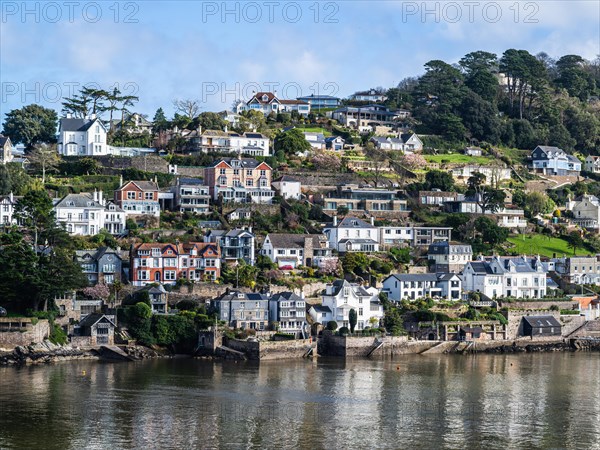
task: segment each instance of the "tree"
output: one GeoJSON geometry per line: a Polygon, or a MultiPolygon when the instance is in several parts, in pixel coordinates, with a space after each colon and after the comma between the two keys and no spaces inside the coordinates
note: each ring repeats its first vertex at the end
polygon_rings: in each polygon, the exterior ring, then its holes
{"type": "Polygon", "coordinates": [[[327,323],[327,330],[334,331],[336,330],[338,326],[337,322],[332,320],[327,323]]]}
{"type": "Polygon", "coordinates": [[[454,179],[451,173],[443,171],[437,170],[431,170],[426,173],[425,180],[426,188],[430,190],[433,189],[439,189],[442,191],[449,191],[453,190],[454,186],[454,179]]]}
{"type": "Polygon", "coordinates": [[[83,289],[83,294],[92,299],[100,299],[106,301],[110,296],[110,289],[105,283],[99,283],[94,286],[90,286],[83,289]]]}
{"type": "Polygon", "coordinates": [[[175,112],[187,117],[191,122],[197,117],[200,110],[200,104],[198,100],[188,99],[182,100],[174,100],[173,105],[175,112]]]}
{"type": "Polygon", "coordinates": [[[73,253],[65,248],[57,245],[48,250],[38,252],[28,243],[24,239],[22,234],[17,231],[0,235],[0,263],[3,268],[3,275],[0,279],[0,298],[2,303],[12,305],[13,309],[24,313],[28,308],[37,311],[41,309],[47,310],[49,304],[56,296],[68,291],[81,288],[87,284],[87,280],[82,272],[81,266],[73,260],[73,253]]]}
{"type": "Polygon", "coordinates": [[[34,145],[34,148],[28,156],[28,158],[34,167],[41,171],[42,175],[42,184],[45,184],[45,180],[46,172],[55,171],[60,163],[60,159],[57,152],[56,145],[50,145],[43,143],[34,145]]]}
{"type": "Polygon", "coordinates": [[[379,185],[380,179],[382,175],[382,171],[386,166],[388,158],[388,155],[385,150],[374,147],[376,146],[370,141],[365,145],[364,153],[367,158],[371,163],[372,170],[371,170],[374,175],[374,180],[376,188],[379,185]]]}
{"type": "Polygon", "coordinates": [[[414,170],[420,168],[425,167],[427,163],[423,156],[416,154],[407,154],[399,157],[399,163],[404,167],[410,170],[414,170]]]}
{"type": "Polygon", "coordinates": [[[34,236],[34,249],[38,250],[38,243],[40,236],[45,237],[50,237],[48,232],[56,228],[55,217],[52,201],[45,190],[33,190],[28,192],[16,203],[14,215],[18,222],[28,229],[34,236]]]}
{"type": "Polygon", "coordinates": [[[213,112],[201,112],[194,120],[195,128],[201,127],[202,130],[221,130],[221,131],[225,129],[226,123],[219,115],[213,112]]]}
{"type": "Polygon", "coordinates": [[[8,113],[3,124],[3,134],[9,137],[13,143],[21,143],[25,145],[27,150],[31,150],[36,143],[53,143],[56,141],[57,115],[55,111],[35,104],[31,104],[20,109],[13,110],[8,113]]]}
{"type": "Polygon", "coordinates": [[[578,231],[573,231],[568,235],[567,235],[566,239],[568,246],[568,247],[573,249],[573,254],[576,255],[576,252],[578,248],[583,247],[584,243],[583,239],[578,231]]]}
{"type": "Polygon", "coordinates": [[[334,171],[339,171],[341,167],[341,160],[339,156],[333,153],[322,150],[316,150],[313,154],[310,160],[317,170],[334,171]]]}
{"type": "Polygon", "coordinates": [[[508,229],[501,227],[488,217],[480,216],[475,221],[475,229],[482,234],[482,241],[491,245],[496,245],[506,241],[508,237],[508,229]]]}
{"type": "Polygon", "coordinates": [[[484,215],[487,210],[494,213],[501,208],[504,203],[506,196],[505,192],[501,190],[492,188],[486,185],[486,176],[479,172],[475,172],[468,180],[468,186],[467,195],[475,196],[475,200],[480,210],[479,212],[484,215]]]}
{"type": "Polygon", "coordinates": [[[0,165],[0,195],[8,195],[12,190],[12,184],[9,170],[7,169],[6,165],[0,165]]]}
{"type": "Polygon", "coordinates": [[[301,130],[295,128],[290,130],[280,133],[275,137],[274,146],[275,151],[283,151],[286,155],[291,156],[309,151],[311,147],[310,143],[305,138],[301,130]]]}
{"type": "Polygon", "coordinates": [[[532,192],[526,195],[525,202],[525,208],[528,214],[532,217],[534,217],[540,214],[546,214],[552,212],[555,208],[555,203],[548,197],[544,194],[539,192],[532,192]]]}
{"type": "Polygon", "coordinates": [[[352,308],[349,312],[349,318],[350,332],[354,334],[354,330],[357,323],[357,314],[356,310],[352,308]]]}
{"type": "Polygon", "coordinates": [[[162,108],[158,108],[153,119],[153,124],[152,131],[157,137],[155,141],[155,145],[160,149],[164,149],[167,145],[166,132],[169,129],[170,125],[162,108]]]}

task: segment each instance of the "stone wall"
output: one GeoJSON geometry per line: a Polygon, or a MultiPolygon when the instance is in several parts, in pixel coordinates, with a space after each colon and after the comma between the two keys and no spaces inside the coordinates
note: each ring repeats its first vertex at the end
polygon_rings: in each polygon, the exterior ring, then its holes
{"type": "Polygon", "coordinates": [[[311,339],[307,339],[280,341],[245,341],[234,339],[225,339],[225,345],[234,350],[245,353],[250,360],[272,360],[279,359],[302,358],[313,344],[311,339]]]}
{"type": "MultiPolygon", "coordinates": [[[[225,293],[228,289],[232,290],[237,288],[230,284],[194,283],[193,285],[181,288],[180,291],[174,291],[170,293],[169,303],[173,304],[185,298],[193,298],[207,300],[216,298],[225,293]]],[[[293,290],[297,294],[303,294],[307,297],[311,297],[320,296],[320,292],[325,289],[327,283],[321,282],[304,285],[301,290],[293,290]]],[[[270,290],[272,294],[289,291],[291,289],[285,286],[271,285],[270,290]]],[[[253,292],[250,288],[241,287],[237,290],[244,292],[253,292]]]]}
{"type": "Polygon", "coordinates": [[[322,356],[363,357],[367,356],[380,342],[383,342],[383,346],[374,352],[372,356],[381,355],[390,355],[408,352],[406,344],[408,340],[407,336],[362,337],[338,336],[329,331],[324,331],[318,341],[318,354],[322,356]]]}
{"type": "Polygon", "coordinates": [[[510,309],[521,310],[538,310],[538,312],[542,310],[550,310],[551,306],[556,306],[560,309],[578,309],[579,303],[575,301],[559,301],[561,300],[553,301],[525,301],[503,302],[500,299],[500,307],[506,307],[510,309]]]}
{"type": "Polygon", "coordinates": [[[40,319],[34,326],[31,322],[32,318],[0,318],[0,348],[11,349],[17,346],[24,346],[41,343],[50,336],[50,326],[48,320],[44,319],[40,319]]]}

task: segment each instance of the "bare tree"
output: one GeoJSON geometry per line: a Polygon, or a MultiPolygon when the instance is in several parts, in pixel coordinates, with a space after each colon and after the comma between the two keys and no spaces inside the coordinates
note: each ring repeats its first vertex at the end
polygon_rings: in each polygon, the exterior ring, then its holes
{"type": "Polygon", "coordinates": [[[198,100],[186,99],[182,100],[174,100],[173,105],[176,113],[179,113],[187,117],[191,120],[193,120],[198,116],[200,109],[200,104],[198,100]]]}
{"type": "Polygon", "coordinates": [[[60,159],[57,152],[56,145],[50,145],[44,143],[40,144],[36,144],[31,153],[27,156],[33,166],[42,171],[42,184],[44,184],[46,172],[53,171],[57,169],[60,159]]]}

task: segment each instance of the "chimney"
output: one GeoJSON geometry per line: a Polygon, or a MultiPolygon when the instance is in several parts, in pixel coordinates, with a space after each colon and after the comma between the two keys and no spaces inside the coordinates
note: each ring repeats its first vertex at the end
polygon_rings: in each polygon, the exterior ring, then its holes
{"type": "Polygon", "coordinates": [[[333,218],[333,226],[336,227],[337,227],[338,223],[337,215],[334,215],[333,218]]]}
{"type": "Polygon", "coordinates": [[[98,202],[103,206],[105,206],[105,200],[103,196],[103,192],[101,189],[98,193],[98,202]]]}
{"type": "Polygon", "coordinates": [[[9,195],[9,199],[12,204],[14,202],[14,198],[12,190],[9,195]]]}
{"type": "Polygon", "coordinates": [[[121,173],[120,177],[120,181],[119,185],[120,187],[123,186],[123,176],[121,173]]]}
{"type": "Polygon", "coordinates": [[[98,197],[98,192],[95,188],[93,195],[93,199],[95,202],[99,202],[98,197]]]}

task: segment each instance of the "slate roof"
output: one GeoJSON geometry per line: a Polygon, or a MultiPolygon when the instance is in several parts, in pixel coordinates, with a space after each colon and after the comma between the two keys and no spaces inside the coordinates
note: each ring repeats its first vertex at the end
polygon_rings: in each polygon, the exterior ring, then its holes
{"type": "Polygon", "coordinates": [[[346,217],[341,220],[335,228],[351,228],[355,229],[360,228],[374,228],[374,226],[358,218],[350,217],[346,217]]]}
{"type": "Polygon", "coordinates": [[[373,296],[364,286],[358,284],[352,283],[342,279],[338,279],[340,280],[335,280],[332,284],[334,289],[333,290],[333,296],[337,296],[344,287],[348,287],[352,289],[354,293],[358,296],[373,296]]]}
{"type": "Polygon", "coordinates": [[[68,118],[62,118],[60,121],[60,131],[83,132],[87,131],[95,122],[101,123],[98,118],[94,119],[68,118]]]}
{"type": "Polygon", "coordinates": [[[82,328],[86,328],[90,327],[94,325],[104,318],[110,322],[114,327],[116,325],[115,324],[103,314],[99,313],[92,313],[88,315],[84,318],[84,319],[80,321],[79,326],[82,328]]]}
{"type": "Polygon", "coordinates": [[[560,327],[562,326],[560,322],[553,316],[524,316],[523,319],[526,322],[533,328],[541,328],[560,327]]]}
{"type": "Polygon", "coordinates": [[[434,282],[438,280],[437,274],[431,273],[424,274],[394,274],[389,276],[395,278],[399,281],[406,282],[434,282]]]}
{"type": "Polygon", "coordinates": [[[58,201],[55,205],[55,207],[68,207],[87,208],[91,207],[98,208],[105,208],[100,203],[93,200],[93,195],[90,193],[82,193],[78,194],[68,194],[58,201]]]}
{"type": "Polygon", "coordinates": [[[238,158],[232,157],[234,158],[223,158],[215,161],[208,167],[215,167],[222,162],[224,162],[233,167],[233,165],[238,164],[239,167],[246,169],[252,169],[257,167],[262,163],[252,158],[238,158]],[[234,163],[235,160],[238,163],[234,163]]]}
{"type": "Polygon", "coordinates": [[[279,100],[272,92],[258,92],[254,94],[254,96],[246,103],[249,104],[252,100],[256,100],[261,104],[266,104],[270,103],[274,100],[280,101],[279,100]],[[263,102],[263,96],[267,95],[267,100],[263,102]]]}
{"type": "Polygon", "coordinates": [[[1,135],[0,136],[0,146],[4,146],[6,142],[10,140],[9,137],[1,135]]]}
{"type": "Polygon", "coordinates": [[[428,254],[433,255],[440,255],[461,254],[461,255],[473,253],[471,245],[457,244],[453,244],[445,241],[443,242],[434,243],[430,245],[428,250],[428,254]]]}
{"type": "Polygon", "coordinates": [[[313,234],[303,234],[281,233],[269,233],[267,236],[269,240],[274,248],[295,248],[304,249],[304,243],[306,238],[313,238],[313,247],[318,248],[320,239],[325,239],[325,235],[313,234]]]}
{"type": "Polygon", "coordinates": [[[266,301],[270,299],[264,294],[260,293],[248,293],[237,291],[230,291],[224,293],[215,300],[218,301],[258,301],[266,301]],[[240,298],[238,294],[243,294],[240,298]]]}
{"type": "Polygon", "coordinates": [[[331,309],[327,306],[317,305],[312,305],[312,307],[318,314],[318,312],[325,313],[332,313],[331,309]]]}
{"type": "Polygon", "coordinates": [[[283,293],[278,293],[272,296],[270,300],[279,302],[283,301],[292,301],[296,302],[305,300],[296,294],[292,292],[281,292],[283,293]]]}
{"type": "Polygon", "coordinates": [[[294,177],[287,175],[283,175],[272,181],[275,182],[297,182],[299,183],[300,181],[294,177]]]}

